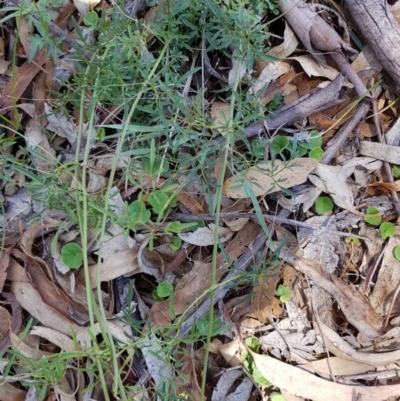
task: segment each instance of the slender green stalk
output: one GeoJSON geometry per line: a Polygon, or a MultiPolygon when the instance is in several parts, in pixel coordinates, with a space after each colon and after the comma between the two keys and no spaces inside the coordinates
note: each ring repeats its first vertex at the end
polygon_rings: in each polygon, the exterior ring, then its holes
{"type": "Polygon", "coordinates": [[[240,59],[236,71],[234,83],[232,87],[232,92],[230,104],[228,125],[226,133],[224,137],[225,143],[222,152],[220,176],[219,177],[216,189],[214,206],[215,210],[215,220],[214,243],[212,257],[212,267],[210,293],[210,309],[208,327],[208,333],[205,348],[206,349],[203,366],[203,373],[201,387],[201,399],[203,400],[205,396],[206,376],[209,355],[209,351],[212,334],[214,302],[214,291],[217,285],[216,281],[217,261],[218,254],[219,234],[220,217],[221,209],[220,205],[222,197],[222,191],[228,160],[228,158],[232,142],[232,130],[234,118],[235,104],[235,94],[238,88],[240,81],[240,65],[242,61],[240,59]]]}

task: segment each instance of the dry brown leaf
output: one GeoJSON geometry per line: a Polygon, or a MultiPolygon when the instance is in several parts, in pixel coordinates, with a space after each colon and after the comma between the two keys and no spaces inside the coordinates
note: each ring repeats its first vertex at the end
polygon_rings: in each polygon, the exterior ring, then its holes
{"type": "Polygon", "coordinates": [[[307,179],[309,173],[315,169],[319,165],[316,160],[307,158],[301,159],[294,159],[286,163],[276,160],[274,162],[268,161],[255,166],[243,172],[237,174],[230,178],[224,183],[223,190],[224,194],[232,198],[249,198],[244,189],[244,183],[247,183],[249,188],[254,192],[255,196],[259,196],[274,192],[278,192],[283,188],[287,188],[304,183],[307,179]]]}
{"type": "Polygon", "coordinates": [[[97,5],[99,4],[101,0],[73,0],[73,2],[76,8],[82,17],[83,17],[92,9],[97,5]]]}
{"type": "MultiPolygon", "coordinates": [[[[182,232],[178,234],[179,238],[188,243],[199,246],[208,246],[214,244],[215,230],[215,225],[210,223],[208,227],[202,227],[193,232],[182,232]]],[[[234,232],[228,228],[224,227],[218,227],[218,237],[222,244],[227,241],[233,236],[234,232]]]]}
{"type": "Polygon", "coordinates": [[[268,356],[256,354],[249,350],[254,359],[256,365],[261,374],[276,387],[283,389],[293,394],[317,401],[353,401],[360,395],[363,401],[385,401],[390,397],[398,396],[400,393],[400,385],[378,386],[369,387],[363,386],[354,386],[335,383],[319,378],[301,369],[277,360],[268,356]]]}
{"type": "Polygon", "coordinates": [[[7,271],[9,266],[10,260],[10,253],[12,249],[13,248],[5,248],[7,249],[3,249],[3,250],[0,261],[0,294],[3,290],[4,284],[7,277],[7,271]]]}
{"type": "Polygon", "coordinates": [[[372,369],[371,366],[366,364],[336,357],[331,356],[331,357],[309,362],[308,366],[310,366],[320,375],[330,377],[332,371],[335,376],[339,376],[354,375],[363,373],[368,371],[372,369]]]}
{"type": "Polygon", "coordinates": [[[70,328],[74,329],[75,333],[79,331],[80,326],[62,316],[59,312],[52,308],[43,301],[38,293],[29,282],[12,282],[11,287],[11,291],[15,296],[21,307],[34,317],[46,327],[53,328],[57,328],[58,331],[68,336],[70,335],[70,328]]]}
{"type": "Polygon", "coordinates": [[[353,213],[359,216],[363,216],[365,215],[354,208],[353,201],[353,193],[347,181],[348,177],[353,171],[342,166],[334,166],[319,164],[317,168],[309,175],[309,179],[317,188],[326,193],[329,194],[336,205],[353,213]]]}
{"type": "Polygon", "coordinates": [[[392,183],[386,182],[376,182],[369,185],[372,187],[376,187],[386,189],[386,190],[400,192],[400,180],[397,180],[392,183]]]}
{"type": "MultiPolygon", "coordinates": [[[[200,264],[191,271],[183,276],[182,279],[178,282],[174,291],[174,311],[177,316],[184,312],[197,300],[203,299],[211,284],[211,263],[200,264]]],[[[260,231],[260,226],[255,223],[250,221],[246,225],[227,246],[224,253],[218,256],[217,261],[216,281],[219,282],[228,266],[236,259],[247,249],[247,245],[253,241],[260,231]],[[226,254],[230,259],[230,263],[226,262],[224,254],[226,254]]],[[[157,327],[164,324],[168,324],[172,318],[169,301],[157,302],[153,304],[150,315],[151,327],[157,327]]]]}
{"type": "MultiPolygon", "coordinates": [[[[111,255],[104,260],[100,265],[100,281],[103,282],[110,281],[118,277],[122,276],[126,274],[130,274],[139,273],[138,258],[138,249],[137,248],[127,250],[111,255]]],[[[96,279],[98,271],[98,264],[89,266],[89,271],[91,283],[91,288],[96,288],[96,279]]],[[[83,275],[80,275],[78,279],[83,280],[83,275]]]]}
{"type": "Polygon", "coordinates": [[[322,267],[317,263],[310,260],[298,257],[285,249],[282,249],[279,256],[284,260],[289,263],[299,271],[306,275],[317,285],[329,293],[335,298],[346,317],[349,323],[353,324],[366,338],[371,339],[379,337],[382,332],[383,318],[377,314],[365,297],[357,290],[350,287],[337,278],[335,275],[331,275],[331,281],[322,273],[322,267]]]}
{"type": "Polygon", "coordinates": [[[200,203],[194,198],[191,195],[184,191],[180,191],[178,194],[178,198],[179,202],[183,204],[183,206],[187,209],[189,213],[197,214],[201,214],[204,213],[204,210],[200,203]]]}
{"type": "Polygon", "coordinates": [[[230,116],[230,107],[229,103],[218,101],[216,101],[212,104],[210,114],[213,121],[213,131],[217,134],[226,135],[226,128],[228,124],[230,116]]]}
{"type": "Polygon", "coordinates": [[[33,59],[31,63],[25,62],[22,66],[17,69],[14,79],[9,81],[2,91],[1,108],[6,109],[12,106],[16,102],[17,102],[25,91],[29,84],[31,84],[34,78],[39,72],[41,70],[41,66],[46,62],[46,52],[44,49],[37,52],[33,59]]]}
{"type": "Polygon", "coordinates": [[[19,388],[13,386],[5,381],[3,381],[0,387],[0,399],[3,401],[26,401],[27,396],[27,392],[22,390],[19,388]]]}
{"type": "MultiPolygon", "coordinates": [[[[388,313],[388,309],[392,301],[393,295],[400,281],[400,263],[394,256],[393,251],[396,246],[400,244],[400,236],[398,224],[396,226],[396,234],[390,238],[384,252],[382,261],[373,291],[369,298],[372,306],[380,314],[385,315],[388,313]]],[[[400,309],[400,304],[399,300],[396,300],[394,306],[393,314],[397,314],[400,309]]]]}
{"type": "Polygon", "coordinates": [[[51,328],[42,327],[38,326],[33,326],[29,333],[29,334],[44,338],[56,345],[60,348],[65,351],[73,352],[78,350],[71,338],[51,328]]]}

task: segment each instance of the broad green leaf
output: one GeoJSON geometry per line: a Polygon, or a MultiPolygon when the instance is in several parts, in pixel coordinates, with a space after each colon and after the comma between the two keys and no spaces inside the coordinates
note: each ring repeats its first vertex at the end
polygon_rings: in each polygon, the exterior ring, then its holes
{"type": "MultiPolygon", "coordinates": [[[[369,224],[376,226],[380,224],[381,222],[381,216],[374,217],[370,217],[366,216],[365,218],[364,216],[364,221],[369,224]]],[[[378,214],[381,212],[379,210],[373,207],[368,207],[366,213],[367,215],[371,215],[378,214]]]]}
{"type": "Polygon", "coordinates": [[[169,297],[173,291],[173,287],[172,286],[169,282],[165,281],[164,281],[158,285],[157,288],[157,295],[162,298],[169,297]]]}
{"type": "Polygon", "coordinates": [[[333,202],[331,198],[326,196],[321,196],[316,199],[314,204],[317,215],[318,214],[322,215],[331,212],[333,209],[333,202]]]}
{"type": "Polygon", "coordinates": [[[278,135],[272,140],[271,145],[271,152],[275,153],[273,154],[278,154],[282,152],[285,148],[286,149],[289,144],[289,141],[287,137],[278,135]]]}
{"type": "Polygon", "coordinates": [[[82,248],[78,245],[74,243],[69,243],[65,245],[64,245],[61,250],[61,255],[62,261],[65,265],[71,269],[75,269],[79,268],[82,264],[83,259],[83,255],[82,248]]]}
{"type": "Polygon", "coordinates": [[[129,213],[131,222],[144,224],[148,222],[150,219],[151,215],[150,211],[146,209],[144,202],[140,200],[136,200],[129,205],[128,208],[129,213]]]}
{"type": "Polygon", "coordinates": [[[394,167],[393,165],[392,173],[394,178],[400,178],[400,166],[395,165],[394,167]]]}
{"type": "Polygon", "coordinates": [[[165,192],[161,191],[156,191],[151,193],[148,197],[148,201],[149,203],[152,207],[154,212],[158,214],[162,213],[166,209],[168,205],[169,199],[168,195],[165,192]]]}
{"type": "Polygon", "coordinates": [[[291,292],[290,288],[284,285],[280,284],[276,290],[275,295],[279,298],[282,303],[288,302],[291,298],[291,292]]]}
{"type": "Polygon", "coordinates": [[[321,134],[317,131],[314,130],[310,132],[310,137],[312,138],[308,141],[303,141],[299,142],[299,145],[309,150],[313,149],[314,148],[320,148],[322,144],[322,139],[321,134]]]}
{"type": "Polygon", "coordinates": [[[321,161],[324,155],[324,151],[319,147],[315,147],[309,151],[309,157],[318,161],[321,161]]]}
{"type": "Polygon", "coordinates": [[[389,222],[383,222],[380,227],[380,231],[382,239],[384,239],[392,237],[396,232],[396,228],[394,224],[389,222]]]}
{"type": "Polygon", "coordinates": [[[96,12],[94,11],[90,11],[84,16],[83,21],[85,25],[92,29],[96,28],[96,27],[98,24],[99,18],[96,12]]]}
{"type": "Polygon", "coordinates": [[[172,238],[172,242],[170,244],[170,248],[175,251],[179,250],[180,249],[182,245],[182,241],[179,237],[175,236],[172,238]]]}
{"type": "Polygon", "coordinates": [[[394,255],[397,260],[400,261],[400,245],[395,247],[393,253],[394,251],[394,255]]]}

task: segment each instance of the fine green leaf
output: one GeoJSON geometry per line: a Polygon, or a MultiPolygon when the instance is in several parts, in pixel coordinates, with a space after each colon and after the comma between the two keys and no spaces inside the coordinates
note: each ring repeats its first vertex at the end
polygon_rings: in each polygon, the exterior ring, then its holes
{"type": "Polygon", "coordinates": [[[288,302],[291,298],[291,292],[290,288],[284,285],[280,284],[276,290],[275,295],[275,296],[279,297],[280,301],[283,303],[288,302]]]}
{"type": "Polygon", "coordinates": [[[323,197],[319,197],[316,199],[314,204],[316,212],[321,215],[331,212],[333,209],[333,202],[331,198],[326,196],[321,196],[323,197]]]}
{"type": "MultiPolygon", "coordinates": [[[[366,216],[365,218],[364,216],[364,221],[369,224],[372,225],[376,226],[380,224],[381,222],[381,216],[374,217],[370,217],[366,216]]],[[[372,215],[380,213],[381,212],[377,209],[373,207],[368,207],[366,213],[368,215],[372,215]]]]}
{"type": "Polygon", "coordinates": [[[380,231],[382,239],[384,239],[392,237],[396,232],[396,228],[394,224],[389,222],[383,222],[380,227],[380,231]]]}
{"type": "Polygon", "coordinates": [[[165,228],[165,232],[170,233],[177,233],[175,234],[182,232],[182,230],[194,230],[198,228],[199,228],[199,222],[193,222],[183,223],[175,222],[171,222],[170,224],[169,222],[165,228]]]}
{"type": "Polygon", "coordinates": [[[62,261],[65,265],[71,269],[75,269],[79,268],[82,264],[83,259],[83,255],[82,248],[78,245],[74,243],[68,243],[62,247],[61,252],[62,261]]]}

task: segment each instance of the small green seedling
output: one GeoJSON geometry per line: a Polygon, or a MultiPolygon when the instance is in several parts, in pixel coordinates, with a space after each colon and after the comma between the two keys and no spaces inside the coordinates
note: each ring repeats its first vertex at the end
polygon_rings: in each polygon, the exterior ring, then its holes
{"type": "Polygon", "coordinates": [[[309,151],[309,157],[318,161],[321,161],[324,155],[324,151],[321,148],[317,147],[312,149],[309,151]]]}
{"type": "MultiPolygon", "coordinates": [[[[206,315],[197,322],[196,329],[197,333],[202,337],[206,337],[208,335],[209,329],[209,325],[210,313],[209,311],[206,315]]],[[[217,335],[221,332],[225,330],[227,327],[220,329],[221,321],[218,315],[214,313],[212,321],[211,332],[211,337],[213,337],[217,335]]]]}
{"type": "MultiPolygon", "coordinates": [[[[263,377],[261,373],[258,369],[251,354],[246,350],[243,352],[243,356],[245,359],[243,366],[246,370],[253,378],[256,383],[260,386],[269,386],[272,384],[268,380],[263,377]]],[[[246,344],[253,352],[257,353],[259,352],[260,344],[256,338],[252,337],[249,337],[244,340],[246,344]]]]}
{"type": "Polygon", "coordinates": [[[255,140],[251,143],[252,149],[252,153],[255,158],[259,159],[263,159],[265,155],[265,149],[269,142],[270,141],[262,140],[255,140]]]}
{"type": "Polygon", "coordinates": [[[400,166],[396,166],[398,165],[394,166],[393,165],[392,173],[394,178],[400,178],[400,166]]]}
{"type": "Polygon", "coordinates": [[[316,199],[314,204],[315,208],[317,214],[322,215],[329,213],[333,210],[333,202],[331,198],[326,196],[321,196],[316,199]]]}
{"type": "Polygon", "coordinates": [[[359,246],[360,244],[360,240],[358,238],[352,237],[345,237],[345,242],[349,244],[352,244],[354,246],[359,246]]]}
{"type": "Polygon", "coordinates": [[[393,253],[394,251],[394,255],[397,260],[400,261],[400,247],[399,245],[395,247],[393,253]]]}
{"type": "Polygon", "coordinates": [[[78,245],[74,243],[69,243],[65,245],[64,245],[62,249],[61,250],[61,255],[62,261],[65,265],[71,269],[78,269],[82,264],[83,259],[83,255],[82,248],[78,245]]]}
{"type": "Polygon", "coordinates": [[[168,282],[164,281],[158,285],[156,289],[152,291],[153,298],[157,301],[162,301],[173,293],[173,289],[172,285],[168,282]]]}
{"type": "Polygon", "coordinates": [[[90,28],[90,29],[94,29],[96,28],[98,24],[99,18],[96,12],[94,11],[90,11],[84,16],[83,20],[84,24],[90,28]]]}
{"type": "Polygon", "coordinates": [[[291,298],[291,292],[290,288],[284,285],[280,284],[276,290],[275,295],[275,296],[279,297],[279,300],[283,303],[284,303],[288,302],[291,298]]]}
{"type": "Polygon", "coordinates": [[[269,396],[271,400],[272,401],[286,401],[285,397],[279,392],[273,391],[269,396]]]}
{"type": "Polygon", "coordinates": [[[179,237],[175,236],[173,236],[172,241],[170,244],[170,248],[174,251],[176,251],[180,249],[182,245],[182,241],[179,237]]]}
{"type": "Polygon", "coordinates": [[[272,152],[276,155],[280,153],[288,147],[289,143],[289,141],[287,137],[278,135],[272,140],[271,145],[271,152],[272,152]]]}
{"type": "Polygon", "coordinates": [[[380,231],[382,239],[390,238],[390,237],[394,236],[396,232],[396,228],[394,224],[389,222],[383,222],[380,227],[380,231]]]}
{"type": "MultiPolygon", "coordinates": [[[[371,225],[378,226],[381,222],[381,216],[373,217],[369,217],[368,216],[364,217],[364,219],[365,222],[371,225]]],[[[379,214],[380,212],[379,210],[373,207],[368,207],[367,210],[366,214],[368,215],[372,215],[379,214]]]]}

